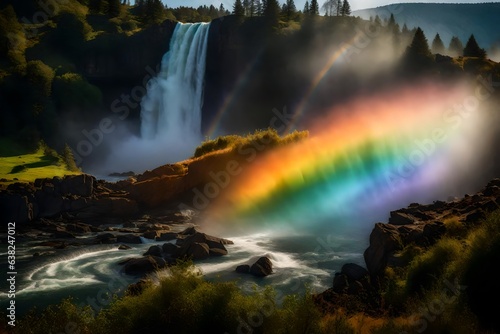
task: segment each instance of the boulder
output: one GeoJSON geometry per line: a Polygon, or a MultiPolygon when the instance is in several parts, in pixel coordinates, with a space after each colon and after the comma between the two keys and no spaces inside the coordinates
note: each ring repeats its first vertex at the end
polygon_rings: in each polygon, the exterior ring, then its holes
{"type": "Polygon", "coordinates": [[[368,270],[371,275],[377,275],[381,274],[387,263],[387,256],[391,253],[402,248],[402,242],[397,227],[390,224],[376,223],[375,226],[370,235],[370,246],[365,250],[364,255],[365,262],[368,270]]]}
{"type": "Polygon", "coordinates": [[[131,296],[137,296],[141,294],[150,283],[147,281],[143,279],[142,279],[138,281],[138,282],[130,284],[127,288],[125,292],[126,295],[131,296]]]}
{"type": "Polygon", "coordinates": [[[155,239],[158,241],[168,241],[175,240],[177,237],[177,233],[173,232],[168,232],[164,233],[160,233],[160,236],[155,239]]]}
{"type": "Polygon", "coordinates": [[[240,265],[236,267],[235,271],[238,273],[244,273],[246,274],[250,272],[250,265],[244,264],[246,265],[240,265]]]}
{"type": "Polygon", "coordinates": [[[348,288],[349,284],[347,276],[341,273],[335,273],[333,281],[333,291],[338,292],[336,293],[341,293],[343,292],[348,288]]]}
{"type": "Polygon", "coordinates": [[[390,213],[389,224],[396,225],[402,225],[413,224],[417,219],[411,215],[406,213],[403,213],[399,211],[391,211],[390,213]]]}
{"type": "Polygon", "coordinates": [[[95,179],[93,176],[86,174],[77,175],[65,176],[60,183],[60,191],[63,195],[67,195],[71,194],[84,197],[89,197],[93,194],[95,179]]]}
{"type": "Polygon", "coordinates": [[[190,246],[185,254],[185,256],[193,259],[194,260],[202,260],[208,258],[210,254],[209,246],[205,243],[201,243],[195,242],[190,245],[190,246]]]}
{"type": "Polygon", "coordinates": [[[441,222],[431,222],[424,225],[422,235],[424,237],[426,242],[429,244],[433,244],[438,240],[445,234],[446,230],[446,226],[441,222]]]}
{"type": "Polygon", "coordinates": [[[210,256],[223,256],[228,254],[227,250],[223,249],[215,248],[210,248],[209,251],[210,256]]]}
{"type": "Polygon", "coordinates": [[[131,247],[127,245],[121,244],[120,246],[119,244],[118,250],[128,250],[132,248],[133,247],[131,247]]]}
{"type": "Polygon", "coordinates": [[[250,273],[254,275],[254,276],[263,277],[270,275],[272,272],[272,264],[271,260],[267,257],[260,257],[250,268],[250,273]]]}
{"type": "Polygon", "coordinates": [[[65,231],[59,230],[54,232],[53,235],[54,238],[77,238],[72,233],[65,231]]]}
{"type": "Polygon", "coordinates": [[[119,263],[124,265],[123,269],[126,274],[133,275],[143,275],[165,267],[166,263],[164,259],[160,257],[147,255],[149,256],[138,258],[133,258],[119,263]]]}
{"type": "Polygon", "coordinates": [[[341,274],[345,275],[349,281],[353,281],[360,280],[364,278],[369,275],[368,271],[364,268],[357,264],[353,263],[347,263],[342,266],[341,270],[341,274]]]}
{"type": "Polygon", "coordinates": [[[89,225],[81,223],[76,223],[74,224],[67,224],[66,227],[67,230],[72,232],[81,233],[88,233],[92,232],[92,231],[89,225]]]}
{"type": "Polygon", "coordinates": [[[104,234],[100,234],[95,237],[97,243],[105,243],[103,244],[113,243],[117,241],[117,239],[115,235],[111,233],[102,233],[104,234]]]}
{"type": "Polygon", "coordinates": [[[165,255],[167,255],[171,257],[174,257],[177,253],[179,249],[179,247],[174,244],[170,243],[165,243],[164,245],[163,243],[162,249],[165,255]]]}
{"type": "Polygon", "coordinates": [[[143,254],[144,256],[151,255],[161,257],[162,255],[162,249],[161,247],[157,245],[152,245],[154,246],[149,247],[149,249],[143,254]]]}
{"type": "Polygon", "coordinates": [[[142,241],[139,235],[133,234],[127,234],[123,235],[119,235],[116,237],[117,241],[121,243],[140,244],[142,243],[142,241]]]}
{"type": "MultiPolygon", "coordinates": [[[[148,239],[163,241],[169,241],[167,240],[160,240],[160,237],[163,235],[161,234],[172,233],[167,231],[169,230],[150,230],[152,231],[147,231],[143,233],[143,237],[144,237],[148,239]]],[[[175,232],[174,234],[176,235],[175,232]]],[[[171,240],[170,238],[169,240],[171,240]]]]}
{"type": "Polygon", "coordinates": [[[189,257],[188,250],[190,249],[191,245],[195,243],[206,244],[209,249],[217,249],[221,250],[221,253],[227,253],[227,250],[224,245],[231,241],[223,239],[208,235],[204,233],[198,232],[195,230],[194,234],[186,236],[183,240],[182,237],[186,235],[183,233],[179,234],[180,238],[176,242],[181,245],[177,257],[182,257],[188,255],[189,257]]]}

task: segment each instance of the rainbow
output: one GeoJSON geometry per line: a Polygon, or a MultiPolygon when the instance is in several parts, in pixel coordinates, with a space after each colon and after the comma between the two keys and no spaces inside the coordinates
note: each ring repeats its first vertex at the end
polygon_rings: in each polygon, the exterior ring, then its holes
{"type": "Polygon", "coordinates": [[[376,219],[381,219],[377,213],[383,211],[386,217],[388,211],[417,200],[428,201],[435,198],[444,187],[458,177],[454,172],[460,161],[472,157],[474,152],[472,143],[479,134],[477,124],[480,118],[478,114],[468,114],[466,119],[452,107],[460,103],[465,95],[465,86],[448,87],[426,84],[415,88],[402,88],[397,91],[353,101],[341,107],[325,111],[325,116],[310,128],[310,138],[302,142],[272,151],[245,166],[242,175],[233,181],[225,191],[213,204],[206,216],[208,221],[233,223],[237,221],[246,221],[252,224],[276,224],[280,222],[285,225],[310,226],[321,225],[334,219],[349,220],[368,215],[371,223],[376,219]]]}

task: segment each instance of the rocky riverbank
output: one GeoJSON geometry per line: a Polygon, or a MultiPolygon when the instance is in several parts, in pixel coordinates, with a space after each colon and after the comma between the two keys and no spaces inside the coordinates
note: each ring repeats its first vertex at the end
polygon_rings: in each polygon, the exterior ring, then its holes
{"type": "Polygon", "coordinates": [[[390,212],[390,217],[387,223],[376,223],[371,233],[369,246],[364,253],[366,268],[352,263],[347,263],[335,274],[331,288],[316,296],[316,303],[322,308],[328,310],[355,304],[364,311],[370,313],[384,312],[385,308],[382,294],[385,289],[387,270],[391,271],[400,268],[405,268],[411,263],[412,257],[405,254],[404,250],[408,247],[414,247],[423,253],[446,236],[453,236],[456,230],[470,231],[475,227],[480,226],[486,216],[493,211],[500,209],[500,179],[493,179],[482,190],[472,195],[467,194],[462,198],[457,198],[448,202],[440,201],[425,205],[414,203],[405,208],[390,212]]]}

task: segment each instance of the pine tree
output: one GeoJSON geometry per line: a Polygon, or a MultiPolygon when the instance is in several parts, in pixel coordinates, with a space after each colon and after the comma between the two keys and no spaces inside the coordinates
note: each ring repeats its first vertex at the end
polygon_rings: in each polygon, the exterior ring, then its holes
{"type": "Polygon", "coordinates": [[[290,21],[294,19],[296,15],[296,7],[294,1],[295,0],[287,0],[285,4],[284,5],[284,13],[283,11],[284,16],[287,21],[290,21]]]}
{"type": "Polygon", "coordinates": [[[310,8],[309,1],[306,1],[305,6],[304,4],[303,14],[308,15],[310,12],[310,8]]]}
{"type": "Polygon", "coordinates": [[[255,0],[249,0],[249,9],[248,16],[252,17],[256,15],[256,5],[255,0]]]}
{"type": "Polygon", "coordinates": [[[272,27],[274,27],[278,26],[279,20],[280,11],[280,7],[278,1],[276,0],[266,0],[264,3],[265,6],[263,10],[264,12],[264,16],[266,19],[268,25],[272,27]]]}
{"type": "Polygon", "coordinates": [[[233,14],[237,16],[244,16],[245,14],[245,10],[242,4],[241,0],[236,0],[233,6],[233,14]]]}
{"type": "Polygon", "coordinates": [[[448,52],[450,56],[457,57],[462,55],[463,53],[464,48],[462,43],[458,37],[454,36],[453,36],[450,41],[449,47],[448,48],[448,52]]]}
{"type": "Polygon", "coordinates": [[[424,33],[420,27],[418,27],[416,31],[413,39],[410,45],[407,50],[407,54],[408,53],[412,55],[425,56],[431,56],[431,51],[430,51],[427,39],[424,33]]]}
{"type": "Polygon", "coordinates": [[[309,13],[314,16],[320,15],[319,14],[319,9],[317,0],[312,0],[310,6],[309,13]]]}
{"type": "Polygon", "coordinates": [[[255,0],[256,15],[258,16],[262,16],[263,14],[263,9],[262,4],[260,0],[255,0]]]}
{"type": "Polygon", "coordinates": [[[463,56],[466,57],[478,57],[483,59],[486,58],[486,52],[484,49],[480,48],[474,36],[475,35],[471,35],[463,51],[463,56]]]}
{"type": "Polygon", "coordinates": [[[445,47],[440,37],[439,33],[437,33],[432,43],[431,49],[433,54],[444,54],[445,52],[445,47]]]}
{"type": "Polygon", "coordinates": [[[335,4],[336,12],[336,16],[341,16],[342,10],[342,0],[336,0],[336,6],[335,4]]]}
{"type": "Polygon", "coordinates": [[[244,14],[245,16],[249,16],[250,6],[250,1],[248,0],[243,0],[242,4],[244,9],[244,14]]]}
{"type": "Polygon", "coordinates": [[[108,16],[112,18],[115,17],[119,16],[121,7],[120,0],[108,0],[108,7],[107,12],[108,16]]]}
{"type": "Polygon", "coordinates": [[[348,0],[344,0],[342,4],[341,15],[344,16],[350,16],[351,14],[351,8],[349,3],[348,0]]]}

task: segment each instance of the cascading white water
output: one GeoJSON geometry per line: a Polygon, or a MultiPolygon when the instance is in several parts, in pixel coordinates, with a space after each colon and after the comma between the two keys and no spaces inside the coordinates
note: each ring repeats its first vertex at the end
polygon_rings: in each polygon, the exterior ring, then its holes
{"type": "Polygon", "coordinates": [[[150,80],[148,84],[147,94],[143,99],[141,105],[141,138],[152,140],[159,138],[180,142],[184,139],[201,139],[201,111],[203,99],[203,91],[209,23],[178,23],[172,37],[169,50],[163,57],[160,72],[157,77],[150,80]]]}

